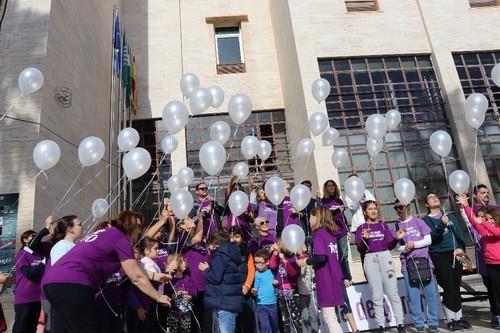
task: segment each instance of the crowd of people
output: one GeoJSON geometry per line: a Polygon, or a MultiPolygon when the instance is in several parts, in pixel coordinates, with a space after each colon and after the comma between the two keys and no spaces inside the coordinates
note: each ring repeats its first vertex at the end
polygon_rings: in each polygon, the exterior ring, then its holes
{"type": "MultiPolygon", "coordinates": [[[[460,286],[463,269],[470,265],[465,249],[464,232],[470,233],[476,247],[477,269],[488,291],[493,327],[499,327],[500,303],[500,206],[489,205],[489,192],[485,185],[475,187],[471,205],[465,196],[456,196],[458,212],[445,212],[438,193],[428,192],[424,200],[429,213],[421,218],[412,215],[410,206],[395,200],[394,207],[399,219],[394,228],[381,221],[379,204],[368,190],[359,203],[340,196],[340,188],[334,180],[328,180],[303,211],[295,210],[288,195],[278,207],[269,201],[263,188],[257,188],[252,180],[246,189],[233,176],[226,190],[226,204],[217,203],[208,193],[208,186],[204,182],[196,185],[197,200],[188,218],[178,220],[166,200],[158,222],[146,225],[142,214],[126,210],[110,221],[101,222],[90,230],[84,230],[80,219],[73,215],[55,219],[49,216],[42,231],[25,231],[20,238],[22,248],[16,256],[15,320],[13,333],[31,333],[36,331],[41,312],[45,318],[45,331],[53,333],[129,332],[242,332],[281,333],[298,332],[341,332],[340,315],[346,320],[352,332],[358,331],[347,293],[352,279],[348,254],[349,241],[352,233],[361,256],[365,275],[371,291],[378,332],[385,330],[384,293],[391,303],[398,332],[406,332],[392,249],[399,251],[404,282],[409,299],[411,315],[417,332],[424,332],[426,324],[431,332],[439,332],[438,285],[442,288],[442,301],[448,330],[453,331],[472,328],[462,314],[460,286]],[[301,225],[306,235],[305,245],[299,253],[291,253],[280,239],[282,229],[291,224],[301,225]],[[250,198],[247,212],[235,217],[226,205],[229,195],[236,190],[247,190],[250,198]],[[420,294],[425,296],[427,307],[423,310],[420,294]],[[348,221],[344,213],[351,209],[352,220],[348,221]]],[[[312,190],[311,181],[301,182],[312,190]]]]}

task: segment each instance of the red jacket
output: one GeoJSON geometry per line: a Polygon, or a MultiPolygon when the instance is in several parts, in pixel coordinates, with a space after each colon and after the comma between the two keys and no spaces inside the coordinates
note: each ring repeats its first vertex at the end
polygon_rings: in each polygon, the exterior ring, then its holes
{"type": "Polygon", "coordinates": [[[478,223],[476,216],[473,213],[471,208],[468,206],[464,207],[466,215],[471,223],[481,236],[484,242],[484,257],[486,264],[495,265],[500,265],[500,228],[487,222],[478,223]]]}

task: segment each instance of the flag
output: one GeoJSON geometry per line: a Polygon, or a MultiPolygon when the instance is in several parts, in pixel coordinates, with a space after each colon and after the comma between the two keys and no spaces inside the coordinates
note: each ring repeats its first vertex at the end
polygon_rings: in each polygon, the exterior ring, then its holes
{"type": "Polygon", "coordinates": [[[121,55],[120,34],[120,29],[119,18],[118,14],[116,14],[114,22],[113,33],[113,57],[114,63],[113,72],[119,77],[120,77],[121,55]]]}
{"type": "Polygon", "coordinates": [[[123,91],[125,95],[125,102],[127,107],[130,107],[130,100],[131,84],[130,69],[131,65],[130,60],[130,50],[126,38],[126,33],[123,34],[122,53],[122,83],[123,91]]]}
{"type": "Polygon", "coordinates": [[[136,64],[135,55],[132,55],[131,75],[130,74],[131,80],[131,92],[132,96],[131,109],[132,113],[136,114],[137,113],[138,101],[137,93],[136,78],[137,73],[136,70],[136,64]]]}

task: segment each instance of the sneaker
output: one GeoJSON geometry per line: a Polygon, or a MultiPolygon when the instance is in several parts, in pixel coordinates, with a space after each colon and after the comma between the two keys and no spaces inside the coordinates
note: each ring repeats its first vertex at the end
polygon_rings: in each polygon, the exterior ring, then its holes
{"type": "Polygon", "coordinates": [[[455,320],[451,320],[451,321],[447,323],[447,326],[448,330],[453,332],[454,331],[461,330],[462,328],[455,320]]]}
{"type": "Polygon", "coordinates": [[[425,329],[422,325],[421,327],[416,327],[416,332],[421,333],[425,333],[425,329]]]}
{"type": "Polygon", "coordinates": [[[438,333],[440,332],[437,326],[430,325],[432,326],[429,326],[430,333],[438,333]]]}
{"type": "Polygon", "coordinates": [[[464,319],[462,318],[456,322],[459,326],[460,327],[465,330],[468,330],[472,329],[472,328],[471,324],[467,321],[464,319]]]}
{"type": "Polygon", "coordinates": [[[404,325],[401,324],[397,326],[397,332],[400,333],[407,333],[407,332],[404,325]]]}

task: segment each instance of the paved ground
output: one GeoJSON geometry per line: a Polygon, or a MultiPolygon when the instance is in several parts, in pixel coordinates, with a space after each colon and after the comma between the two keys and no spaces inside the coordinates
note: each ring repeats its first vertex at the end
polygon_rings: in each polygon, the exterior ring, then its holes
{"type": "MultiPolygon", "coordinates": [[[[473,302],[467,302],[463,304],[463,312],[465,317],[473,326],[471,332],[492,333],[499,333],[500,329],[492,329],[489,325],[490,320],[489,305],[487,301],[475,301],[473,302]]],[[[13,297],[10,295],[1,295],[0,300],[8,323],[9,329],[7,332],[11,332],[11,328],[14,320],[13,301],[13,297]]],[[[469,275],[471,276],[466,276],[462,279],[465,281],[475,289],[479,291],[484,291],[484,286],[482,285],[480,277],[477,275],[469,275]]],[[[442,332],[448,332],[444,323],[441,323],[442,332]]],[[[411,332],[416,332],[411,328],[407,329],[411,332]]],[[[391,332],[397,332],[394,328],[391,332]]]]}

